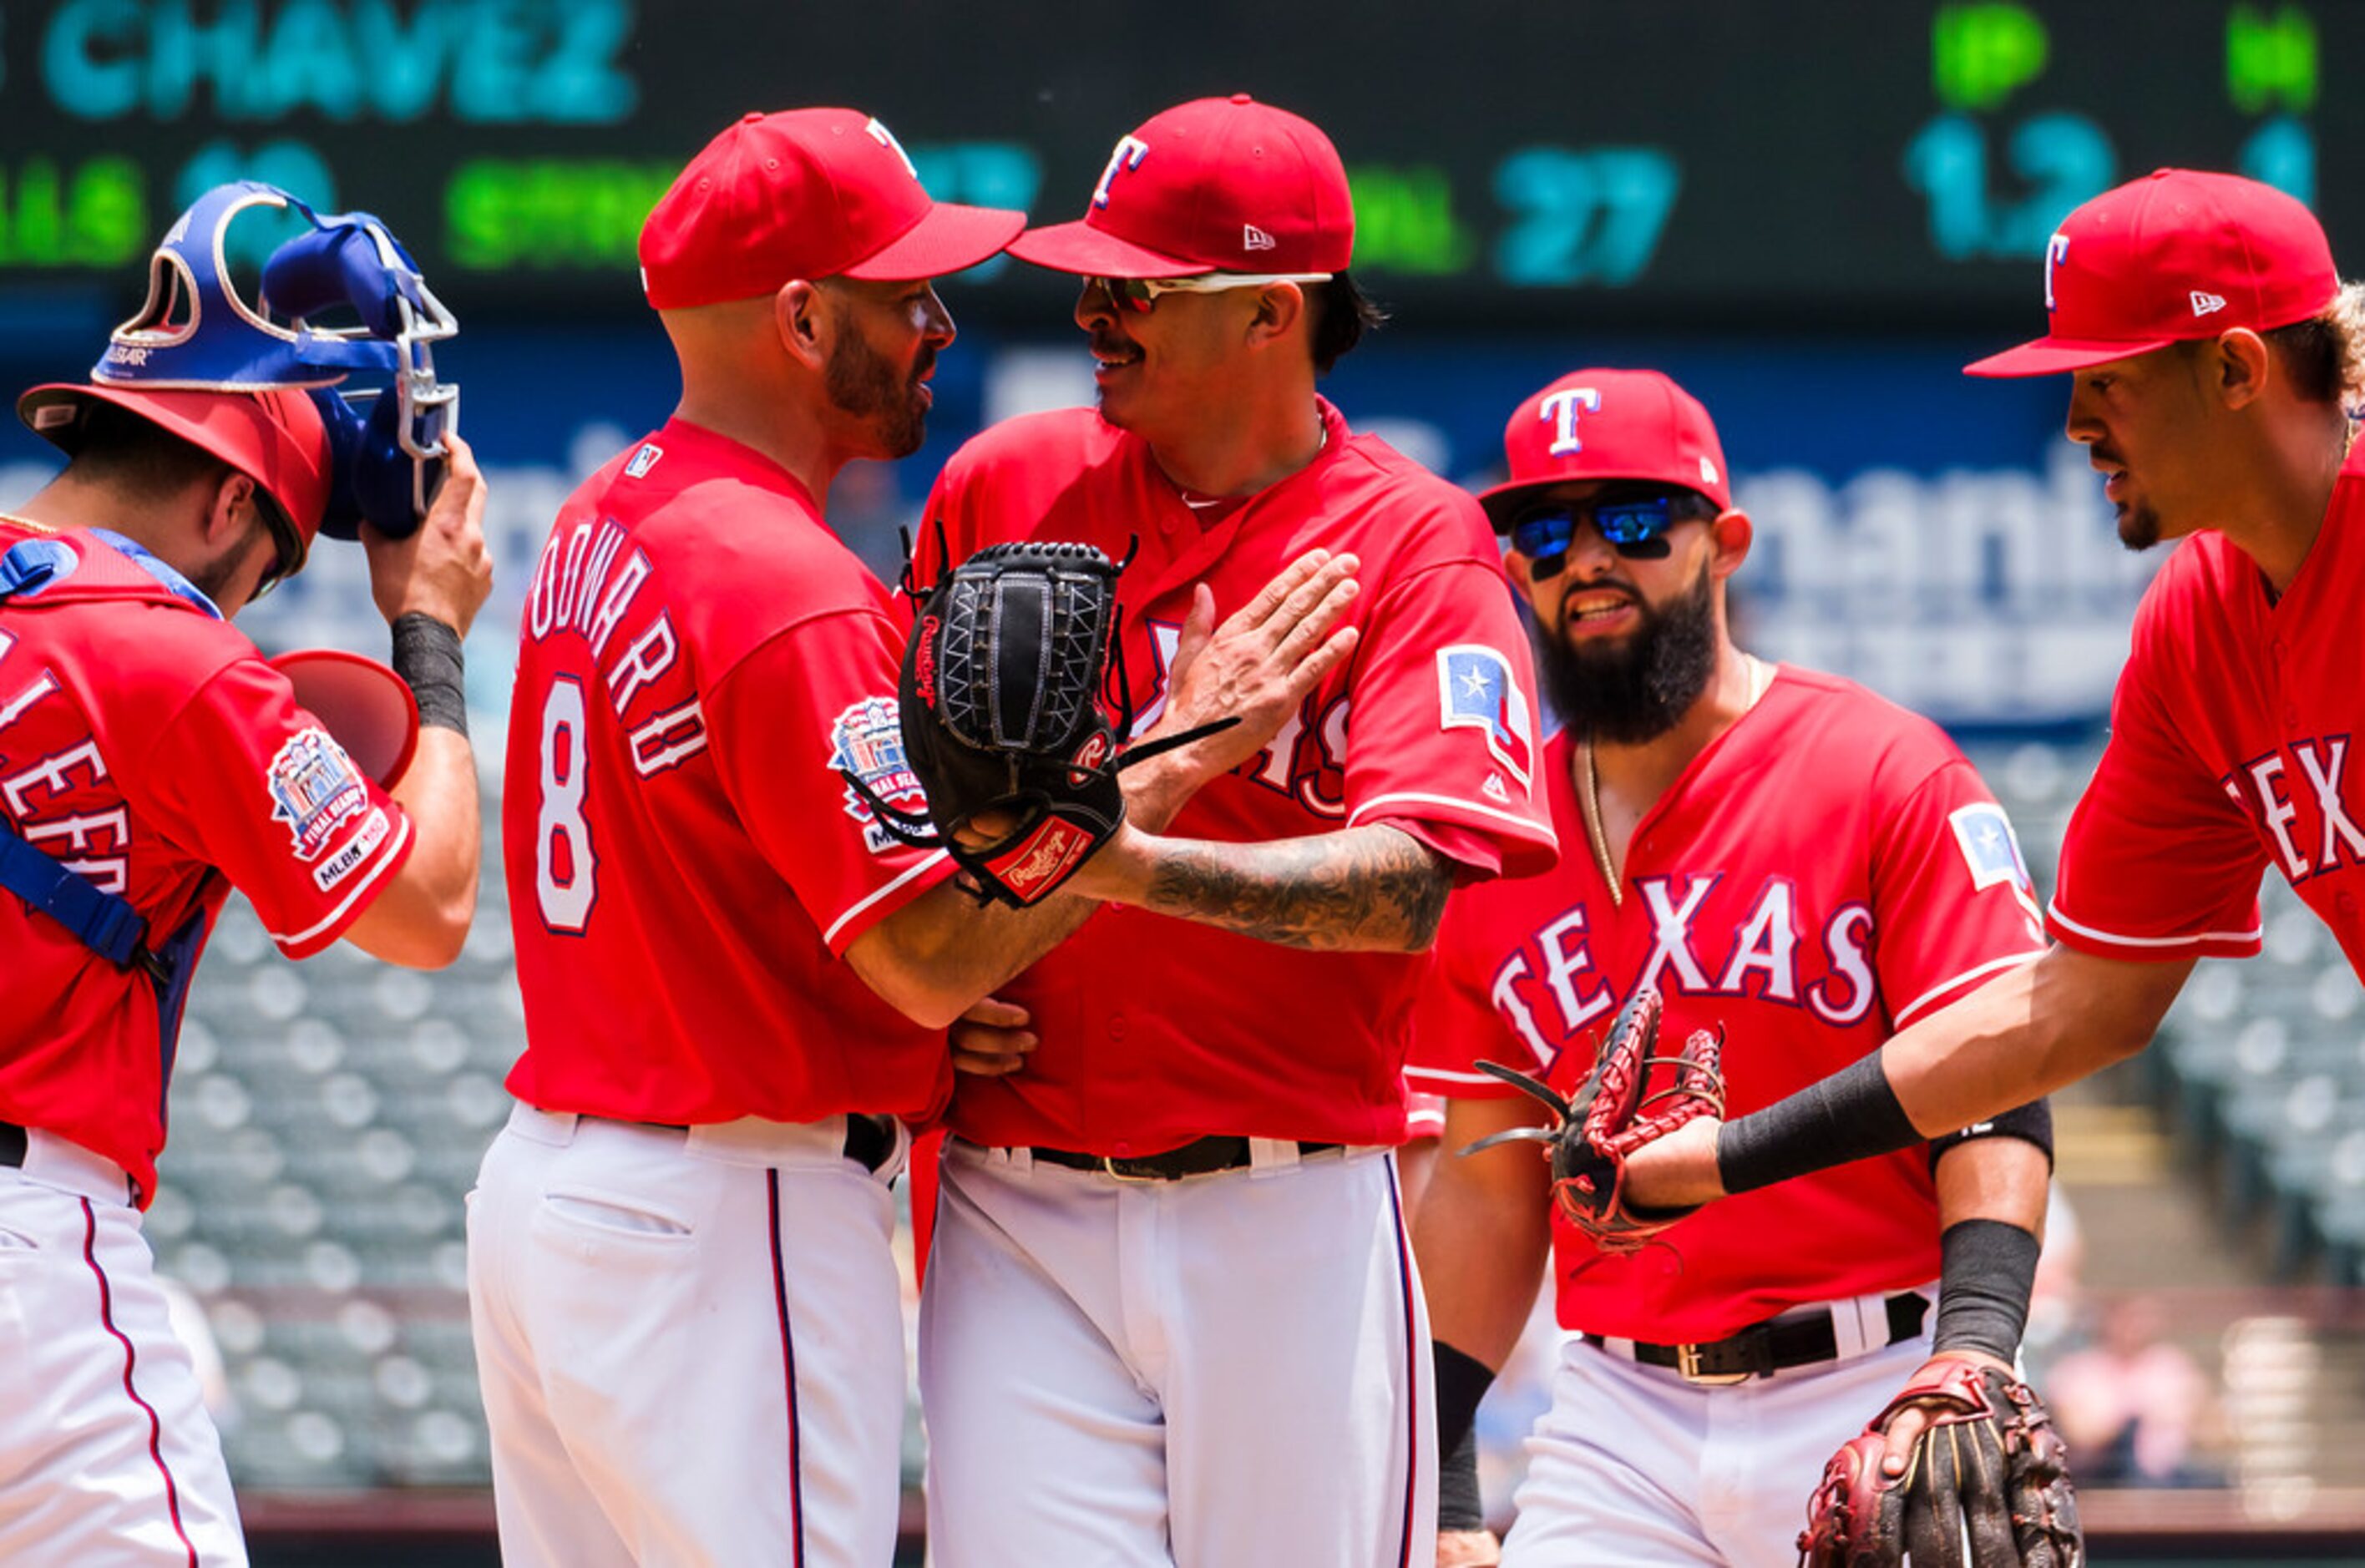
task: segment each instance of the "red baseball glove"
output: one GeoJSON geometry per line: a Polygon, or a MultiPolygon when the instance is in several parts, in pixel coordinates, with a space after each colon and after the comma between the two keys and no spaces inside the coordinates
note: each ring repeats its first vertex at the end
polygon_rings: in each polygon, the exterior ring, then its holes
{"type": "Polygon", "coordinates": [[[1554,1114],[1550,1126],[1507,1129],[1470,1146],[1464,1153],[1511,1140],[1532,1140],[1547,1146],[1556,1204],[1565,1218],[1606,1253],[1631,1253],[1695,1210],[1637,1210],[1623,1201],[1624,1163],[1634,1150],[1702,1115],[1721,1116],[1725,1101],[1719,1033],[1697,1030],[1676,1057],[1654,1056],[1663,1008],[1660,993],[1645,987],[1636,991],[1613,1019],[1583,1086],[1572,1099],[1524,1072],[1487,1060],[1475,1065],[1543,1102],[1554,1114]],[[1652,1089],[1653,1070],[1668,1069],[1661,1086],[1652,1089]]]}
{"type": "Polygon", "coordinates": [[[1944,1355],[1928,1361],[1865,1430],[1833,1456],[1810,1503],[1808,1526],[1798,1540],[1803,1568],[2083,1568],[2083,1546],[2064,1444],[2033,1390],[1998,1368],[1944,1355]],[[1899,1411],[1918,1404],[1930,1417],[1901,1476],[1884,1475],[1885,1429],[1899,1411]]]}

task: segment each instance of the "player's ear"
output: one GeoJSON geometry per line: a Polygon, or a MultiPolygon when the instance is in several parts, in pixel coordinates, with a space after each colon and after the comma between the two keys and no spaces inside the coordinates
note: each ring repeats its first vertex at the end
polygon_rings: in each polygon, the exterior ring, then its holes
{"type": "Polygon", "coordinates": [[[2226,329],[2212,345],[2214,375],[2212,378],[2220,399],[2228,409],[2244,408],[2261,396],[2271,370],[2272,353],[2259,333],[2247,328],[2226,329]]]}
{"type": "Polygon", "coordinates": [[[1256,292],[1256,309],[1248,325],[1248,341],[1260,346],[1286,338],[1296,326],[1307,319],[1307,304],[1302,288],[1298,285],[1283,283],[1266,286],[1256,292]]]}
{"type": "Polygon", "coordinates": [[[254,479],[244,474],[230,470],[214,485],[202,524],[202,541],[209,549],[242,542],[260,504],[254,479]]]}
{"type": "Polygon", "coordinates": [[[829,335],[833,326],[822,291],[811,281],[795,278],[781,286],[773,297],[774,326],[785,348],[794,357],[818,369],[827,361],[829,335]]]}
{"type": "Polygon", "coordinates": [[[1711,570],[1719,580],[1730,577],[1744,561],[1754,540],[1754,525],[1746,513],[1737,509],[1728,509],[1711,522],[1711,536],[1716,549],[1711,570]]]}

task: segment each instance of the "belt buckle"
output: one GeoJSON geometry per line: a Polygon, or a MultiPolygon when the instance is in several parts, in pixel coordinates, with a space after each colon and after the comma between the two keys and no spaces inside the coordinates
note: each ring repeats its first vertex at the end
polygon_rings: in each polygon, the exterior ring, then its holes
{"type": "MultiPolygon", "coordinates": [[[[1104,1156],[1101,1159],[1102,1168],[1111,1178],[1119,1182],[1132,1184],[1153,1185],[1160,1184],[1167,1179],[1156,1174],[1136,1174],[1119,1169],[1119,1157],[1104,1156]]],[[[1134,1163],[1128,1159],[1125,1163],[1134,1163]]]]}
{"type": "Polygon", "coordinates": [[[1697,1344],[1680,1344],[1674,1347],[1676,1356],[1678,1375],[1688,1383],[1703,1386],[1729,1386],[1747,1382],[1757,1374],[1752,1370],[1726,1372],[1709,1372],[1702,1370],[1701,1347],[1697,1344]]]}

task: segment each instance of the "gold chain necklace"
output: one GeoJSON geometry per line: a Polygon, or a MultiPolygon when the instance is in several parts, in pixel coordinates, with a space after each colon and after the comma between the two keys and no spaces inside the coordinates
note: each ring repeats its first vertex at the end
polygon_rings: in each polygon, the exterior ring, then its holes
{"type": "MultiPolygon", "coordinates": [[[[1600,800],[1597,767],[1589,737],[1578,745],[1580,808],[1595,863],[1611,894],[1613,905],[1622,907],[1622,883],[1611,858],[1600,800]]],[[[1753,709],[1770,687],[1774,670],[1762,661],[1744,653],[1743,659],[1749,680],[1743,712],[1753,709]]]]}
{"type": "Polygon", "coordinates": [[[45,534],[56,535],[63,532],[56,528],[10,512],[0,511],[0,521],[11,523],[45,534]]]}

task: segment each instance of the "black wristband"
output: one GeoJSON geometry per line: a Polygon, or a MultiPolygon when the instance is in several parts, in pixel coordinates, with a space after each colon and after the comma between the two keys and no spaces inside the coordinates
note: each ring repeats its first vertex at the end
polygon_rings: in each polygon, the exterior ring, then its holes
{"type": "Polygon", "coordinates": [[[1477,1476],[1477,1449],[1474,1429],[1475,1412],[1496,1374],[1474,1358],[1444,1341],[1432,1341],[1439,1457],[1439,1529],[1474,1530],[1486,1528],[1477,1476]]]}
{"type": "Polygon", "coordinates": [[[1843,1070],[1772,1105],[1721,1126],[1717,1141],[1717,1159],[1721,1184],[1729,1194],[1757,1189],[1802,1174],[1898,1150],[1923,1141],[1889,1085],[1877,1050],[1843,1070]]]}
{"type": "Polygon", "coordinates": [[[1477,1441],[1474,1427],[1464,1433],[1458,1446],[1440,1458],[1437,1525],[1440,1531],[1474,1531],[1487,1529],[1478,1470],[1477,1441]]]}
{"type": "Polygon", "coordinates": [[[392,624],[392,667],[411,690],[419,707],[420,725],[447,728],[465,737],[468,733],[462,640],[455,629],[422,612],[409,612],[398,617],[392,624]]]}
{"type": "Polygon", "coordinates": [[[2015,1360],[2024,1328],[2041,1245],[2035,1235],[2006,1221],[1973,1218],[1953,1224],[1943,1233],[1941,1289],[1933,1332],[1933,1349],[1979,1350],[2008,1363],[2015,1360]]]}

